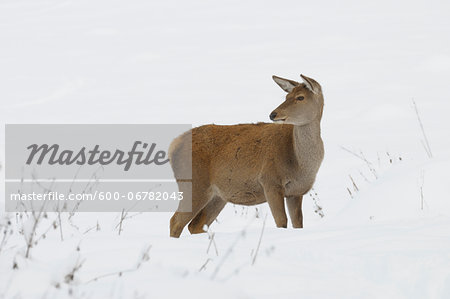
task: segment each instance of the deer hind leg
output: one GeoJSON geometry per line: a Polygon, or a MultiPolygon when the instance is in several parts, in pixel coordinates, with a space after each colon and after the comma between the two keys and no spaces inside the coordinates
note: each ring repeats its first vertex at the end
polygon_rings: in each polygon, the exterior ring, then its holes
{"type": "Polygon", "coordinates": [[[170,222],[170,237],[179,238],[179,235],[180,237],[182,231],[186,225],[193,217],[192,213],[188,212],[175,212],[173,216],[171,217],[170,222]]]}
{"type": "Polygon", "coordinates": [[[266,200],[268,203],[273,217],[275,221],[277,227],[283,228],[287,228],[287,218],[285,210],[284,198],[284,194],[282,188],[273,186],[267,186],[263,184],[263,187],[266,200]]]}
{"type": "Polygon", "coordinates": [[[292,225],[295,228],[303,228],[303,224],[302,205],[302,200],[303,196],[290,196],[286,198],[286,201],[292,225]]]}
{"type": "Polygon", "coordinates": [[[176,238],[180,236],[184,228],[198,213],[207,204],[210,199],[207,195],[206,189],[201,188],[197,188],[197,190],[201,190],[201,192],[196,192],[193,194],[191,194],[191,190],[187,190],[184,187],[180,186],[180,191],[182,191],[185,198],[184,200],[180,201],[180,205],[178,209],[170,219],[170,236],[176,238]],[[192,204],[192,210],[188,205],[192,204]],[[188,200],[192,198],[192,201],[188,200]],[[190,212],[185,212],[190,210],[190,212]]]}
{"type": "Polygon", "coordinates": [[[193,219],[188,226],[189,231],[193,234],[203,233],[205,232],[203,228],[205,225],[210,226],[213,221],[214,221],[225,206],[226,202],[219,197],[215,195],[207,204],[193,219]]]}

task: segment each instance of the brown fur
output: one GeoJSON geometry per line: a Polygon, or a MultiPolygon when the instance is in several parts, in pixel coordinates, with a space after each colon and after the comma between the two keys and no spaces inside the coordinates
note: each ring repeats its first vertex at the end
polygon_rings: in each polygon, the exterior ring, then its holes
{"type": "Polygon", "coordinates": [[[322,141],[320,135],[320,123],[323,107],[323,98],[320,85],[313,79],[303,76],[304,84],[274,76],[274,80],[287,92],[286,101],[273,111],[277,115],[272,119],[282,124],[266,123],[233,125],[229,126],[207,125],[195,128],[175,139],[170,146],[169,155],[172,167],[180,188],[189,197],[190,189],[184,181],[188,180],[192,174],[192,212],[186,212],[189,198],[181,202],[179,209],[172,217],[170,223],[170,236],[179,237],[184,227],[190,222],[188,230],[192,233],[202,233],[204,225],[210,226],[227,202],[244,205],[253,205],[268,202],[277,227],[287,227],[287,220],[284,203],[285,196],[293,228],[303,228],[301,203],[303,195],[309,191],[313,184],[324,154],[322,141]],[[303,96],[305,100],[298,100],[299,96],[303,96]],[[189,170],[192,161],[192,173],[189,170]],[[191,149],[192,157],[188,156],[191,149]]]}

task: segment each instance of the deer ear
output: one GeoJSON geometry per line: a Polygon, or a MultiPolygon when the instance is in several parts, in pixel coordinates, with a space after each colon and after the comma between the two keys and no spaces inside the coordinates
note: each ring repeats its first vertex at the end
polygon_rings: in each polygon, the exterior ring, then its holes
{"type": "Polygon", "coordinates": [[[321,92],[321,87],[319,83],[313,79],[305,76],[302,74],[300,75],[304,82],[307,88],[313,92],[313,93],[317,94],[321,92]]]}
{"type": "Polygon", "coordinates": [[[285,91],[289,93],[290,92],[297,86],[301,84],[295,81],[291,80],[290,80],[275,76],[272,76],[273,80],[285,91]]]}

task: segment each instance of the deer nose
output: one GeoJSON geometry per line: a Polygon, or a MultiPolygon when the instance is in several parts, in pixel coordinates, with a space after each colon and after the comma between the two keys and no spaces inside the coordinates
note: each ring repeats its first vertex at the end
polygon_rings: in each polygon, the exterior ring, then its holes
{"type": "Polygon", "coordinates": [[[270,115],[271,116],[269,116],[272,121],[274,120],[277,115],[277,112],[273,111],[270,115]]]}

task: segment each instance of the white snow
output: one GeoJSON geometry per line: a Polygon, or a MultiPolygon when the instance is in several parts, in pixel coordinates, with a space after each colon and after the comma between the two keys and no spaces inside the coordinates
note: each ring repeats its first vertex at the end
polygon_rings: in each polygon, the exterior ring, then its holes
{"type": "MultiPolygon", "coordinates": [[[[61,230],[57,216],[50,213],[40,221],[28,259],[26,237],[33,232],[33,220],[24,215],[4,212],[3,195],[1,201],[0,298],[169,298],[179,296],[188,298],[450,298],[450,139],[450,94],[448,89],[450,74],[450,3],[443,1],[238,1],[112,1],[2,0],[0,6],[0,121],[4,123],[191,123],[195,126],[208,123],[229,124],[269,120],[268,115],[283,99],[284,93],[271,79],[272,75],[300,81],[300,73],[315,79],[323,86],[326,104],[322,126],[326,155],[314,187],[325,215],[323,219],[314,212],[313,194],[304,196],[304,230],[277,229],[266,204],[248,208],[229,205],[210,229],[215,241],[211,244],[207,234],[191,235],[186,231],[179,240],[168,238],[170,213],[143,213],[124,220],[121,235],[116,227],[121,217],[116,213],[80,213],[72,216],[63,213],[61,230]],[[428,157],[421,143],[423,137],[411,99],[416,101],[434,158],[428,157]],[[366,157],[372,167],[354,154],[366,157]]],[[[1,129],[0,177],[4,181],[4,133],[1,129]]]]}

